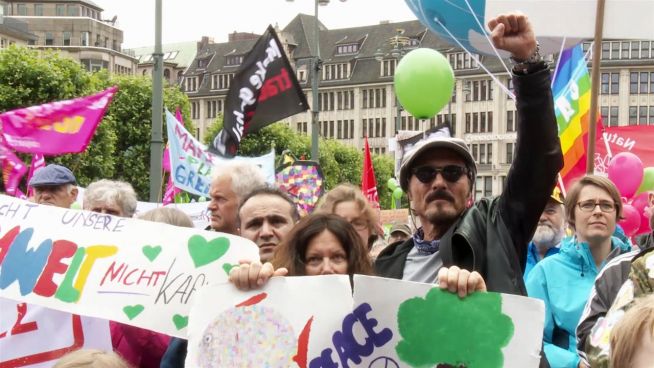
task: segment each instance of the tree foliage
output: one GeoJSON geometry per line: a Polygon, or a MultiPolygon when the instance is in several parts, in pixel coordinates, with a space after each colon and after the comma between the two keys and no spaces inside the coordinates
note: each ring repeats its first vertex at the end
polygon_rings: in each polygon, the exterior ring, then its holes
{"type": "MultiPolygon", "coordinates": [[[[125,180],[133,185],[140,199],[148,199],[151,128],[151,114],[152,84],[151,79],[143,77],[110,75],[105,71],[90,73],[83,69],[79,63],[52,52],[39,52],[30,49],[12,46],[0,52],[0,112],[55,101],[75,98],[92,94],[114,85],[119,87],[107,112],[85,152],[46,158],[48,163],[56,162],[69,167],[75,174],[80,184],[84,186],[95,180],[105,178],[125,180]]],[[[186,95],[175,86],[169,86],[164,89],[164,106],[172,112],[179,107],[186,122],[190,121],[190,104],[186,95]]],[[[166,131],[164,122],[163,127],[164,142],[166,142],[166,131]]],[[[194,131],[192,124],[186,123],[187,129],[194,131]]],[[[22,154],[25,163],[29,165],[29,158],[22,154]]]]}
{"type": "MultiPolygon", "coordinates": [[[[258,156],[268,153],[274,147],[277,157],[281,157],[283,151],[288,151],[298,159],[310,156],[311,146],[310,138],[294,131],[288,125],[281,123],[274,123],[257,132],[246,135],[242,140],[239,150],[239,155],[246,156],[258,156]]],[[[356,148],[332,139],[320,139],[319,145],[320,163],[325,179],[325,184],[327,191],[341,183],[349,183],[359,186],[361,182],[363,163],[363,152],[356,148]]],[[[389,178],[393,177],[394,163],[390,156],[382,155],[373,155],[373,165],[376,177],[381,206],[386,209],[391,207],[391,201],[386,184],[389,178]]],[[[223,127],[223,121],[220,115],[208,128],[203,141],[207,145],[223,127]]]]}

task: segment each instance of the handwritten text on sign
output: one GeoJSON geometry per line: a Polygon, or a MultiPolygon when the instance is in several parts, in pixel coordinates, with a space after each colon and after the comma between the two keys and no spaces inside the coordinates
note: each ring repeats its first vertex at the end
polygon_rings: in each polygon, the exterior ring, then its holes
{"type": "Polygon", "coordinates": [[[82,211],[40,206],[11,197],[0,196],[0,296],[69,312],[113,320],[176,336],[184,336],[188,317],[189,302],[198,288],[209,283],[226,281],[228,269],[240,259],[258,259],[258,249],[247,240],[231,235],[185,228],[82,211]]]}

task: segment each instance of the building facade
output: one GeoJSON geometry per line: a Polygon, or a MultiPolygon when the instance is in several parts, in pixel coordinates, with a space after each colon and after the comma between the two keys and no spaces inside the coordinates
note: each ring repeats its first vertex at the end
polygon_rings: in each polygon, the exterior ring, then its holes
{"type": "Polygon", "coordinates": [[[54,49],[64,56],[77,60],[89,71],[97,71],[101,69],[107,69],[110,73],[123,74],[134,74],[137,67],[137,58],[122,51],[123,32],[115,26],[116,18],[109,20],[102,20],[103,9],[91,1],[87,0],[62,0],[58,1],[44,0],[37,1],[26,0],[24,1],[0,1],[6,18],[14,19],[25,22],[30,33],[34,34],[37,38],[28,41],[28,45],[43,50],[54,49]]]}
{"type": "MultiPolygon", "coordinates": [[[[194,59],[196,54],[196,42],[182,42],[162,45],[163,61],[164,70],[163,71],[164,80],[169,84],[174,85],[181,83],[184,73],[194,59]]],[[[142,47],[126,50],[133,55],[139,60],[136,75],[151,76],[154,68],[154,61],[153,57],[154,47],[142,47]]]]}
{"type": "MultiPolygon", "coordinates": [[[[516,105],[506,92],[512,90],[509,72],[496,57],[469,54],[440,40],[417,20],[342,29],[328,30],[320,23],[320,53],[322,61],[319,86],[319,133],[322,138],[335,139],[361,149],[363,145],[363,137],[367,135],[373,154],[389,154],[389,140],[399,130],[424,131],[443,121],[451,121],[455,135],[468,143],[479,167],[476,188],[476,197],[500,194],[515,151],[516,131],[516,105]],[[401,55],[419,47],[433,48],[445,55],[455,72],[456,80],[453,96],[449,104],[431,120],[418,120],[397,107],[393,85],[394,70],[401,55]],[[483,70],[475,59],[491,72],[492,77],[483,70]]],[[[601,110],[606,125],[654,124],[654,40],[614,41],[603,41],[600,100],[601,110]]],[[[207,128],[224,109],[226,94],[235,71],[256,39],[198,44],[197,54],[184,76],[181,86],[191,99],[193,120],[198,128],[197,136],[202,137],[207,128]]],[[[315,18],[301,13],[278,33],[309,102],[312,101],[310,64],[315,52],[314,34],[315,18]]],[[[300,134],[311,135],[311,112],[307,111],[289,118],[285,121],[300,134]]],[[[557,59],[550,55],[549,60],[555,65],[557,59]]]]}

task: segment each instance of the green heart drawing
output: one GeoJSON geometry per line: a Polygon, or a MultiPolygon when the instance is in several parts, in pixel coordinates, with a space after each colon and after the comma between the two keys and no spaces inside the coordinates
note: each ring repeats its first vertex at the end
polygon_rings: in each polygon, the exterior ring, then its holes
{"type": "Polygon", "coordinates": [[[188,250],[191,257],[196,268],[206,265],[220,258],[228,251],[230,244],[229,240],[224,237],[219,237],[208,242],[202,235],[193,235],[188,241],[188,250]]]}
{"type": "Polygon", "coordinates": [[[146,245],[142,247],[142,252],[151,262],[155,260],[162,250],[161,246],[154,246],[146,245]]]}
{"type": "Polygon", "coordinates": [[[185,328],[188,324],[188,316],[183,316],[179,314],[175,314],[172,319],[178,331],[179,330],[185,328]]]}
{"type": "Polygon", "coordinates": [[[222,267],[225,273],[229,276],[229,274],[232,268],[236,267],[239,265],[225,263],[225,264],[222,265],[222,267]]]}
{"type": "Polygon", "coordinates": [[[125,306],[123,309],[123,311],[127,317],[131,320],[135,318],[138,315],[145,309],[143,305],[137,304],[139,305],[125,306]]]}

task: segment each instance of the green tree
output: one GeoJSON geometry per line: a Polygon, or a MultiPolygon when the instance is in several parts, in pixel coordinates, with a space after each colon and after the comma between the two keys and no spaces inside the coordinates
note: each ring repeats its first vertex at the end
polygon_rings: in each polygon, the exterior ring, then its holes
{"type": "MultiPolygon", "coordinates": [[[[114,178],[126,181],[132,184],[140,199],[144,200],[149,197],[149,177],[150,157],[151,125],[152,113],[151,105],[152,93],[152,80],[146,77],[132,76],[114,76],[104,81],[105,84],[118,86],[118,92],[109,108],[104,120],[112,123],[117,137],[116,149],[114,153],[116,160],[114,178]]],[[[194,127],[189,118],[190,114],[190,104],[186,95],[174,86],[164,88],[164,107],[173,113],[177,107],[180,107],[187,131],[194,132],[194,127]]],[[[163,130],[164,144],[167,140],[166,128],[164,116],[163,130]]]]}
{"type": "MultiPolygon", "coordinates": [[[[0,112],[93,94],[100,91],[97,81],[76,62],[70,59],[60,56],[54,52],[38,52],[34,50],[22,47],[11,46],[0,53],[0,112]]],[[[113,177],[115,166],[113,155],[115,149],[116,139],[111,123],[105,121],[100,123],[92,140],[85,152],[78,154],[71,154],[48,159],[49,162],[58,162],[71,168],[75,173],[79,182],[83,185],[98,177],[113,177]]],[[[31,158],[27,155],[20,155],[25,163],[29,165],[31,158]]]]}

